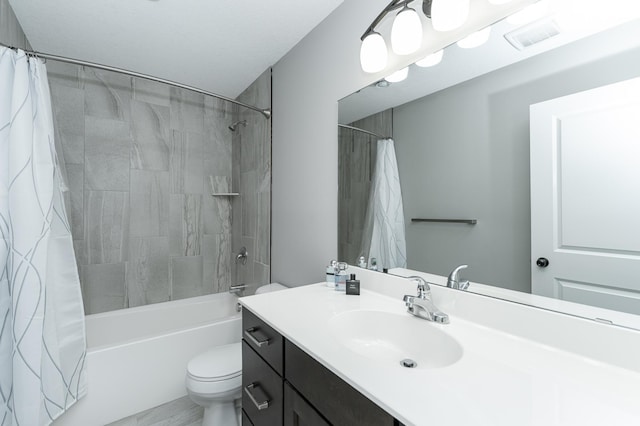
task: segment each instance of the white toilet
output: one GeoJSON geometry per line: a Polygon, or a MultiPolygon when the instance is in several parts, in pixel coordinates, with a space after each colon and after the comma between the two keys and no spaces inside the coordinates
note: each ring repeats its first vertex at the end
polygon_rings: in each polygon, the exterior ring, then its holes
{"type": "MultiPolygon", "coordinates": [[[[186,381],[187,393],[194,402],[204,407],[203,426],[239,426],[241,411],[242,361],[241,342],[215,347],[195,357],[188,363],[186,381]]],[[[256,290],[256,294],[286,289],[286,287],[276,283],[272,283],[260,287],[256,290]]]]}

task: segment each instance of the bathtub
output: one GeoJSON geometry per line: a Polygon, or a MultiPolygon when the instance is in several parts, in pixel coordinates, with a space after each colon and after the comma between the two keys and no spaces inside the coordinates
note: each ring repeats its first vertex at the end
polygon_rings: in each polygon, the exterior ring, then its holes
{"type": "Polygon", "coordinates": [[[186,365],[191,358],[213,346],[237,342],[241,340],[241,316],[236,310],[237,298],[228,292],[86,316],[88,394],[54,422],[55,426],[79,426],[104,425],[173,400],[186,395],[185,383],[186,365]]]}

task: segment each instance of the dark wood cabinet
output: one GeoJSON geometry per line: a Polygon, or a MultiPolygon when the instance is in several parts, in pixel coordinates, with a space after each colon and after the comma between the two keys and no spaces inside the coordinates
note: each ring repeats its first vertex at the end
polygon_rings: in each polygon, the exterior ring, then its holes
{"type": "Polygon", "coordinates": [[[331,424],[327,421],[287,382],[284,383],[284,426],[330,426],[331,424]]]}
{"type": "Polygon", "coordinates": [[[341,425],[401,426],[397,420],[306,353],[289,341],[251,312],[246,307],[243,311],[243,342],[242,346],[243,366],[242,392],[243,426],[311,426],[341,425]]]}

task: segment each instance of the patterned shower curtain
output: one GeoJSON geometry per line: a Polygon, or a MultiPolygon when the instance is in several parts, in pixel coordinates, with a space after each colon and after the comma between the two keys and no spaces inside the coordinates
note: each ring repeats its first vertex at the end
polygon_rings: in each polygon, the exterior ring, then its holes
{"type": "Polygon", "coordinates": [[[28,56],[23,52],[0,47],[0,401],[0,425],[48,425],[86,393],[84,366],[86,350],[83,306],[69,223],[64,206],[61,177],[54,144],[51,102],[45,67],[42,61],[28,56]]]}
{"type": "Polygon", "coordinates": [[[394,144],[393,139],[382,139],[377,141],[377,151],[376,162],[371,184],[368,206],[366,214],[361,251],[366,259],[377,258],[378,268],[406,268],[406,250],[405,227],[402,196],[394,144]]]}

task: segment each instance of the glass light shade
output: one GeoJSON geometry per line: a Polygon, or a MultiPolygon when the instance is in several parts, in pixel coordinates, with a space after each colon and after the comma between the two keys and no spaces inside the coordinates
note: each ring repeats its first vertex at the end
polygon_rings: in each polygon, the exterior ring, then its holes
{"type": "Polygon", "coordinates": [[[510,2],[513,0],[488,0],[490,4],[498,5],[505,4],[510,2]]]}
{"type": "Polygon", "coordinates": [[[468,49],[477,47],[487,42],[490,36],[491,31],[491,27],[487,27],[481,30],[470,34],[457,42],[457,45],[462,48],[468,49]]]}
{"type": "Polygon", "coordinates": [[[443,51],[442,49],[436,52],[435,52],[416,62],[415,64],[420,67],[431,67],[436,65],[440,63],[443,57],[443,51]]]}
{"type": "Polygon", "coordinates": [[[431,19],[434,30],[439,31],[450,31],[461,27],[466,21],[469,14],[469,6],[470,0],[433,0],[431,8],[431,19]]]}
{"type": "Polygon", "coordinates": [[[421,20],[416,11],[405,6],[397,15],[394,20],[391,32],[391,47],[395,54],[402,55],[407,55],[416,52],[421,46],[423,37],[421,20]]]}
{"type": "Polygon", "coordinates": [[[365,38],[362,42],[360,52],[360,56],[361,68],[368,73],[375,73],[383,70],[387,64],[387,56],[388,56],[386,44],[382,36],[379,33],[373,32],[368,35],[365,38]]]}
{"type": "Polygon", "coordinates": [[[391,83],[395,83],[400,82],[406,79],[408,75],[408,67],[399,70],[386,77],[385,76],[385,80],[391,83]]]}

